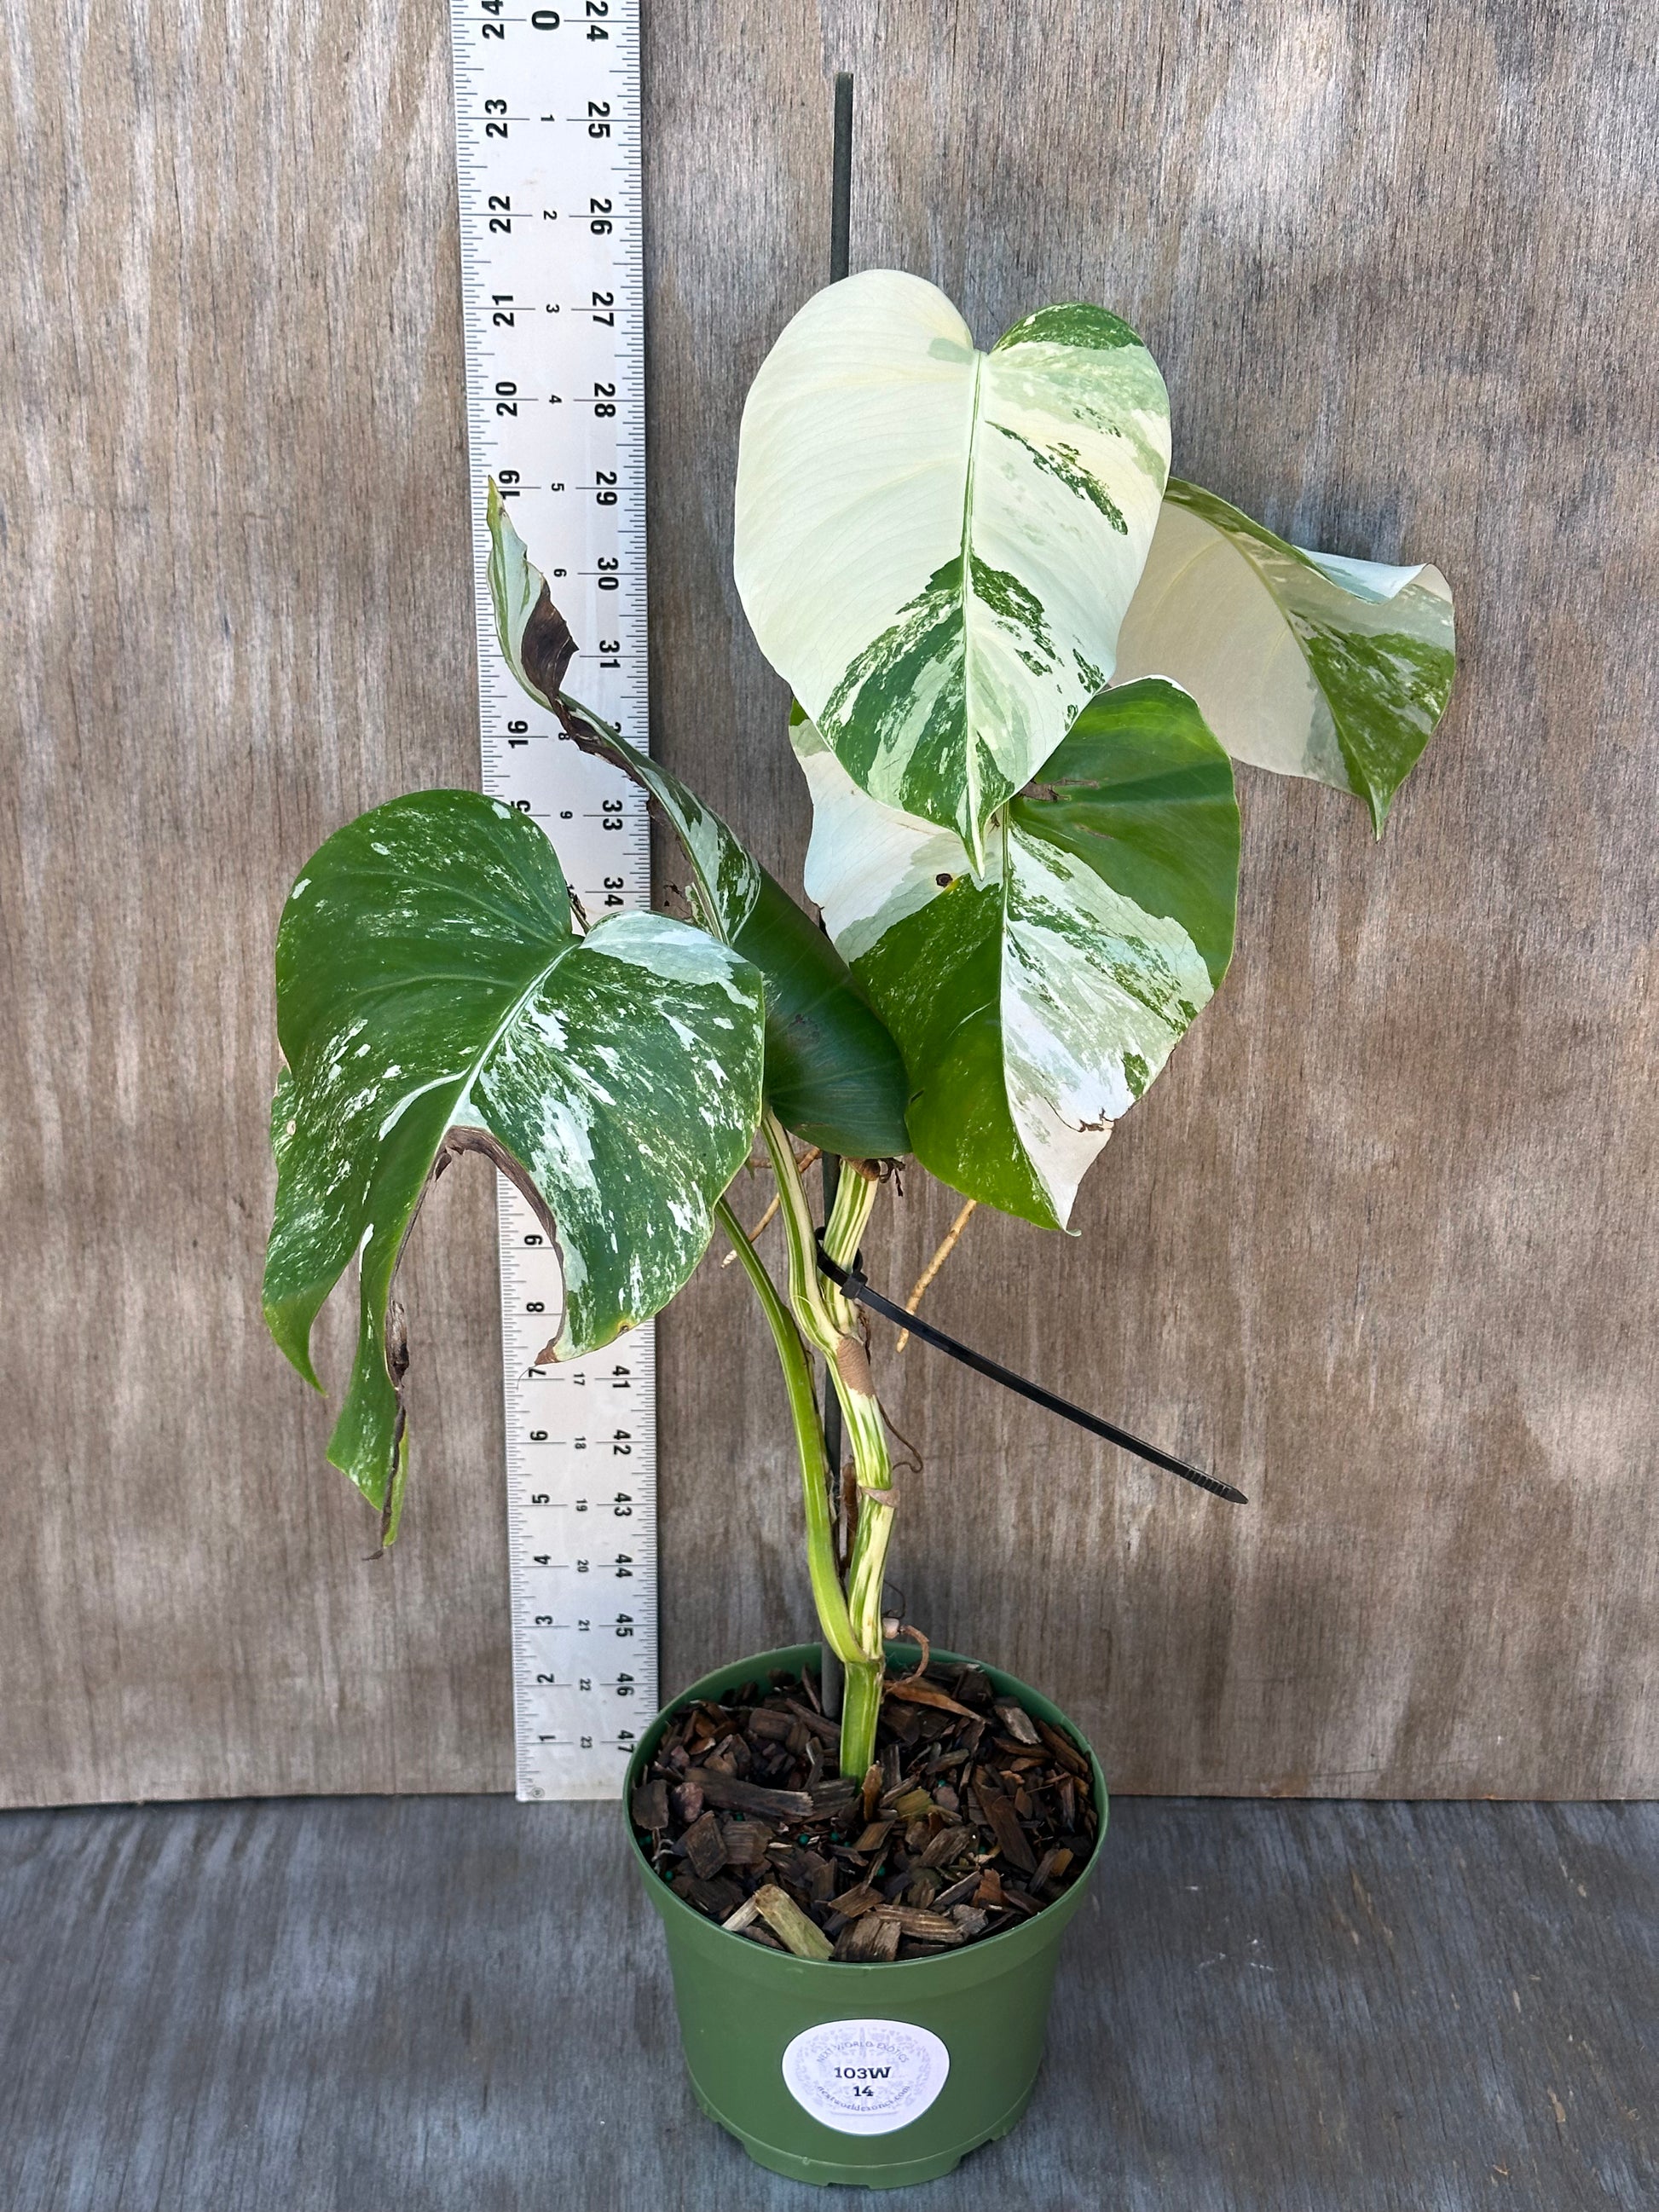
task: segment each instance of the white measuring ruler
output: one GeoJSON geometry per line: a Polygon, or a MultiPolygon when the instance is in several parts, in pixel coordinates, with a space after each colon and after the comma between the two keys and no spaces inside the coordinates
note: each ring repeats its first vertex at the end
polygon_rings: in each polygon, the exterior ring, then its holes
{"type": "MultiPolygon", "coordinates": [[[[569,688],[641,748],[647,744],[643,307],[638,0],[451,0],[484,787],[541,823],[589,917],[650,904],[649,836],[644,796],[626,777],[562,739],[502,665],[486,586],[485,480],[493,475],[579,646],[569,688]]],[[[654,1340],[648,1324],[581,1363],[538,1366],[535,1356],[555,1332],[563,1297],[558,1262],[527,1207],[503,1179],[499,1193],[517,1784],[520,1800],[617,1796],[629,1753],[657,1705],[654,1340]]]]}

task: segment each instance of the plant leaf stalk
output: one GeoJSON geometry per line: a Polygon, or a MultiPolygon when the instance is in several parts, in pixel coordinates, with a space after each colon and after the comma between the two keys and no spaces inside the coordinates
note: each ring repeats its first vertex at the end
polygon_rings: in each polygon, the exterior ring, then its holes
{"type": "Polygon", "coordinates": [[[811,1360],[796,1323],[729,1204],[722,1198],[714,1210],[756,1293],[769,1326],[783,1372],[800,1467],[805,1516],[809,1578],[823,1638],[848,1668],[865,1662],[865,1651],[854,1626],[837,1569],[823,1438],[811,1360]]]}
{"type": "MultiPolygon", "coordinates": [[[[860,1649],[855,1658],[843,1657],[846,1678],[842,1719],[841,1771],[860,1778],[872,1761],[884,1667],[881,1601],[892,1520],[890,1455],[861,1329],[852,1307],[819,1271],[811,1209],[787,1133],[769,1108],[761,1127],[776,1177],[787,1254],[790,1307],[803,1338],[824,1358],[842,1413],[846,1437],[853,1456],[858,1508],[847,1580],[846,1605],[860,1649]]],[[[855,1257],[879,1186],[864,1163],[848,1163],[843,1168],[824,1236],[825,1250],[841,1266],[855,1257]]]]}
{"type": "MultiPolygon", "coordinates": [[[[802,1474],[809,1575],[826,1650],[844,1668],[841,1771],[860,1780],[872,1761],[884,1663],[881,1601],[892,1518],[890,1456],[860,1325],[851,1305],[819,1271],[812,1211],[789,1136],[769,1107],[761,1127],[775,1172],[788,1257],[788,1307],[729,1206],[722,1200],[716,1213],[763,1306],[783,1369],[802,1474]],[[836,1561],[836,1528],[842,1469],[829,1459],[807,1346],[823,1357],[853,1461],[858,1505],[844,1589],[836,1561]]],[[[855,1256],[879,1186],[865,1163],[842,1163],[824,1237],[829,1255],[845,1266],[855,1256]]],[[[561,693],[561,699],[625,754],[627,750],[613,726],[561,693]]],[[[720,936],[718,921],[694,880],[693,907],[703,926],[720,936]]]]}
{"type": "MultiPolygon", "coordinates": [[[[881,1601],[892,1518],[890,1456],[860,1325],[851,1305],[819,1271],[812,1211],[790,1137],[769,1107],[761,1125],[775,1177],[788,1258],[788,1309],[734,1214],[722,1200],[717,1214],[763,1305],[782,1364],[799,1455],[805,1504],[809,1575],[826,1647],[845,1669],[842,1717],[842,1771],[860,1779],[872,1761],[884,1662],[881,1601]],[[858,1504],[844,1590],[836,1558],[836,1522],[841,1488],[840,1450],[830,1460],[806,1346],[824,1358],[853,1462],[858,1504]]],[[[842,1163],[825,1233],[825,1249],[843,1267],[855,1256],[879,1187],[866,1163],[842,1163]]],[[[603,733],[623,757],[630,750],[611,724],[561,693],[561,702],[603,733]]],[[[723,933],[696,879],[688,888],[695,914],[712,935],[723,933]]]]}

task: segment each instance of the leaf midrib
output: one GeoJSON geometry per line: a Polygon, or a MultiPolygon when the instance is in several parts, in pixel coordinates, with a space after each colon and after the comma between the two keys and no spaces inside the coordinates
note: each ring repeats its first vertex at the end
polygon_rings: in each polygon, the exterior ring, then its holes
{"type": "Polygon", "coordinates": [[[466,1073],[465,1085],[452,1104],[450,1116],[452,1122],[464,1106],[471,1106],[473,1085],[498,1046],[530,1001],[564,958],[586,939],[572,933],[532,979],[509,1010],[481,1053],[475,1058],[466,1073]]]}

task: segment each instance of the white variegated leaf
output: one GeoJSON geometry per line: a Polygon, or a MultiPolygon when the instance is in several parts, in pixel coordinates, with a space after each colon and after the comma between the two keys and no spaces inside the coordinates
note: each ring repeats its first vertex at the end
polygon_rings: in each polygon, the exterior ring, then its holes
{"type": "Polygon", "coordinates": [[[561,1256],[566,1299],[548,1356],[574,1358],[657,1312],[687,1279],[708,1243],[713,1205],[747,1155],[760,1115],[763,1029],[762,981],[755,969],[702,931],[651,913],[621,914],[577,936],[556,856],[538,829],[520,812],[474,793],[434,791],[391,802],[340,830],[315,854],[292,890],[277,935],[278,1031],[286,1062],[272,1112],[279,1185],[264,1282],[265,1316],[281,1347],[313,1383],[309,1344],[316,1313],[354,1255],[361,1267],[358,1356],[329,1455],[393,1520],[404,1465],[401,1346],[387,1310],[398,1257],[442,1152],[483,1150],[536,1206],[561,1256]]]}
{"type": "Polygon", "coordinates": [[[987,355],[943,293],[915,276],[880,270],[853,276],[815,295],[785,329],[756,378],[743,417],[737,487],[735,568],[738,588],[757,639],[858,787],[876,800],[953,831],[977,860],[990,816],[1030,776],[1113,670],[1116,636],[1150,544],[1169,462],[1168,399],[1157,367],[1132,330],[1103,310],[1078,304],[1047,307],[1012,327],[987,355]]]}
{"type": "Polygon", "coordinates": [[[963,1193],[1049,1226],[1065,1225],[1079,1182],[1120,1117],[1145,1090],[1219,982],[1231,955],[1237,867],[1237,819],[1230,765],[1188,697],[1170,684],[1151,682],[1103,693],[1087,706],[1032,786],[993,821],[979,866],[954,833],[866,797],[810,721],[798,720],[791,732],[813,797],[814,823],[805,878],[830,931],[903,1051],[911,1081],[910,1137],[921,1163],[963,1193]]]}
{"type": "Polygon", "coordinates": [[[1212,494],[1171,478],[1145,570],[1120,634],[1116,681],[1160,673],[1190,691],[1231,757],[1251,765],[1320,781],[1362,798],[1380,834],[1394,795],[1426,744],[1445,707],[1455,672],[1454,612],[1447,580],[1433,566],[1395,567],[1307,551],[1285,542],[1212,494]]]}

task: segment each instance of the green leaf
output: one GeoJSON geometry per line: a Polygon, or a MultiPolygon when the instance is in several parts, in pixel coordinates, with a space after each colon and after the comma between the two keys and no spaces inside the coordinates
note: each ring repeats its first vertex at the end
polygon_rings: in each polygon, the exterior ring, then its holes
{"type": "Polygon", "coordinates": [[[1191,692],[1225,749],[1239,762],[1322,781],[1361,797],[1380,836],[1393,798],[1426,744],[1446,706],[1456,665],[1450,587],[1434,567],[1397,568],[1306,551],[1285,541],[1214,495],[1172,478],[1144,574],[1119,635],[1118,681],[1160,673],[1191,692]]]}
{"type": "Polygon", "coordinates": [[[907,1152],[905,1072],[900,1054],[829,940],[732,834],[685,786],[561,688],[576,644],[491,483],[489,497],[489,581],[502,655],[529,696],[556,715],[568,738],[620,766],[650,793],[676,832],[690,867],[692,902],[705,927],[760,969],[767,984],[765,1093],[787,1127],[828,1151],[854,1158],[881,1158],[907,1152]]]}
{"type": "Polygon", "coordinates": [[[756,902],[734,942],[734,949],[762,972],[766,991],[765,1091],[784,1127],[824,1151],[851,1158],[883,1159],[901,1157],[910,1150],[905,1114],[908,1086],[902,1054],[826,933],[809,919],[769,874],[763,871],[756,902]]]}
{"type": "Polygon", "coordinates": [[[1230,763],[1188,696],[1156,679],[1102,692],[1085,707],[1034,782],[991,824],[983,867],[975,869],[957,835],[867,799],[809,722],[793,732],[815,805],[805,879],[836,941],[903,1050],[914,1089],[908,1123],[917,1158],[960,1192],[1047,1226],[1064,1227],[1081,1176],[1220,982],[1232,952],[1239,826],[1230,763]]]}
{"type": "Polygon", "coordinates": [[[956,832],[978,866],[990,817],[1031,775],[1113,669],[1116,635],[1151,543],[1169,464],[1168,399],[1158,367],[1129,327],[1103,310],[1080,304],[1048,307],[1014,325],[984,355],[949,300],[928,283],[893,270],[856,275],[816,295],[785,329],[756,378],[743,416],[736,498],[735,577],[757,638],[856,785],[878,802],[956,832]]]}
{"type": "Polygon", "coordinates": [[[278,1187],[264,1279],[264,1314],[278,1345],[314,1385],[309,1340],[317,1313],[354,1255],[360,1261],[360,1336],[351,1381],[330,1445],[330,1457],[394,1523],[404,1462],[402,1319],[390,1298],[397,1262],[428,1182],[455,1151],[482,1150],[519,1186],[559,1247],[566,1304],[547,1358],[580,1357],[658,1311],[684,1284],[706,1249],[713,1206],[748,1153],[761,1112],[762,987],[752,968],[700,930],[649,913],[614,915],[582,937],[573,930],[568,889],[552,846],[524,815],[476,793],[436,790],[398,799],[364,815],[329,838],[294,884],[276,945],[278,1031],[286,1062],[272,1110],[278,1187]]]}

